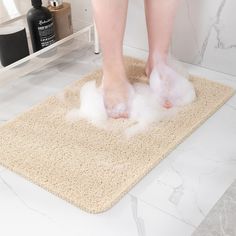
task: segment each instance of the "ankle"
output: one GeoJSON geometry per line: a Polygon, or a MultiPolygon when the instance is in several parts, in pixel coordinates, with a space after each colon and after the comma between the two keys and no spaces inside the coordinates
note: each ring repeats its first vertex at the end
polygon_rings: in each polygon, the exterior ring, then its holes
{"type": "Polygon", "coordinates": [[[108,57],[103,57],[103,69],[106,70],[113,70],[118,69],[124,67],[124,60],[123,56],[119,55],[118,56],[116,55],[112,55],[108,57]]]}
{"type": "Polygon", "coordinates": [[[110,66],[106,64],[103,65],[103,82],[108,83],[117,82],[127,80],[126,72],[125,67],[123,63],[117,63],[115,62],[110,65],[110,66]]]}
{"type": "Polygon", "coordinates": [[[145,72],[146,70],[146,75],[149,77],[151,73],[154,68],[160,69],[164,67],[168,64],[168,54],[166,53],[150,53],[146,65],[145,72]]]}

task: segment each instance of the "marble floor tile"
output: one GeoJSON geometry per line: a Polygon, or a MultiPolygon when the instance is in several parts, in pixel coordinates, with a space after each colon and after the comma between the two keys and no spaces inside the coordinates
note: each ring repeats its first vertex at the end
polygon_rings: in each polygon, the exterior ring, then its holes
{"type": "MultiPolygon", "coordinates": [[[[157,208],[166,212],[194,226],[198,226],[209,211],[236,177],[235,171],[236,165],[236,150],[234,142],[236,139],[236,127],[235,123],[236,117],[236,96],[234,95],[223,107],[185,141],[173,152],[131,191],[137,198],[156,206],[157,208]]],[[[232,87],[236,89],[236,77],[188,64],[183,64],[189,72],[191,74],[203,77],[232,87]]],[[[146,52],[125,47],[126,54],[135,56],[141,59],[147,58],[146,52]]]]}
{"type": "MultiPolygon", "coordinates": [[[[5,168],[1,166],[0,167],[0,173],[6,170],[5,169],[5,168]]],[[[1,123],[0,122],[0,124],[1,124],[1,123]]]]}
{"type": "Polygon", "coordinates": [[[37,229],[38,235],[42,234],[47,235],[69,235],[98,236],[102,235],[107,236],[130,236],[134,235],[143,236],[152,236],[160,235],[171,236],[176,232],[178,235],[187,236],[194,232],[195,228],[163,212],[131,195],[127,195],[116,205],[110,210],[102,214],[94,215],[86,213],[31,183],[11,172],[7,170],[0,174],[0,223],[5,226],[0,228],[0,234],[6,236],[10,236],[17,232],[20,236],[23,232],[25,236],[32,235],[32,230],[37,229]],[[13,223],[17,227],[7,229],[13,223]]]}
{"type": "Polygon", "coordinates": [[[156,167],[154,171],[139,183],[131,192],[136,197],[145,201],[191,225],[198,226],[213,206],[234,180],[236,177],[236,151],[235,147],[236,133],[236,111],[229,107],[224,106],[195,132],[185,141],[174,150],[161,164],[156,167]]]}
{"type": "MultiPolygon", "coordinates": [[[[127,236],[190,236],[230,185],[236,178],[236,151],[235,147],[236,133],[236,100],[235,96],[177,148],[138,184],[117,204],[110,210],[102,214],[94,215],[86,213],[42,189],[11,172],[1,167],[0,168],[0,235],[11,236],[18,234],[26,236],[30,235],[101,236],[127,236]]],[[[97,68],[101,63],[101,55],[94,55],[90,46],[79,53],[73,52],[69,55],[60,59],[37,71],[10,83],[0,90],[0,124],[27,110],[32,106],[40,102],[49,96],[61,92],[63,88],[72,82],[80,78],[91,70],[97,68]]],[[[236,81],[234,77],[187,64],[185,65],[190,73],[205,77],[232,86],[236,88],[236,81]]],[[[125,48],[126,54],[145,59],[147,52],[129,48],[125,48]]]]}
{"type": "Polygon", "coordinates": [[[193,234],[193,236],[218,236],[225,235],[232,236],[236,235],[236,229],[235,225],[236,215],[236,181],[235,181],[226,192],[223,196],[217,203],[211,211],[203,222],[193,234]]]}

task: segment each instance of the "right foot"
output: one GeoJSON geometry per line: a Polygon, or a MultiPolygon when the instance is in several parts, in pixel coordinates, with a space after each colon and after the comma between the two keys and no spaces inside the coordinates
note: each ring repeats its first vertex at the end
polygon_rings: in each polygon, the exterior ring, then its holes
{"type": "Polygon", "coordinates": [[[150,74],[150,81],[149,81],[151,89],[155,92],[162,106],[168,109],[177,106],[183,106],[193,102],[196,96],[194,88],[192,84],[188,80],[188,79],[181,75],[169,66],[164,64],[163,64],[153,68],[152,72],[150,74]]]}
{"type": "Polygon", "coordinates": [[[107,115],[112,118],[118,119],[119,118],[128,118],[129,116],[129,104],[130,98],[132,91],[132,87],[130,84],[124,71],[120,70],[119,73],[110,73],[107,71],[104,72],[103,80],[102,81],[102,85],[104,104],[107,111],[107,115]]]}

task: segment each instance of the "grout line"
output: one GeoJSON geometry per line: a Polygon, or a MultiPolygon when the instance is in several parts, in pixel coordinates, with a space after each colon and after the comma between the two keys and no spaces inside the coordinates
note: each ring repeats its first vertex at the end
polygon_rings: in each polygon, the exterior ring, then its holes
{"type": "MultiPolygon", "coordinates": [[[[150,203],[140,198],[136,198],[140,201],[144,203],[150,207],[154,208],[154,209],[163,213],[171,217],[176,219],[177,220],[190,226],[194,228],[195,229],[198,227],[186,221],[185,220],[175,216],[176,215],[171,214],[168,212],[154,205],[153,205],[150,203]]],[[[133,198],[136,197],[133,194],[129,193],[128,194],[129,196],[133,198]]]]}
{"type": "MultiPolygon", "coordinates": [[[[226,75],[229,76],[235,77],[234,78],[234,79],[227,79],[233,81],[234,81],[235,78],[236,81],[236,74],[226,73],[228,72],[219,71],[215,69],[202,65],[195,64],[185,61],[181,59],[177,58],[177,62],[178,61],[182,63],[184,63],[191,66],[197,67],[201,69],[205,69],[210,71],[213,72],[226,75]]],[[[137,50],[148,55],[148,50],[143,49],[135,47],[127,46],[129,45],[124,45],[124,49],[131,50],[137,50]]]]}
{"type": "Polygon", "coordinates": [[[131,206],[134,220],[136,224],[137,228],[138,236],[144,236],[146,235],[145,228],[145,223],[143,219],[138,216],[138,201],[137,197],[136,197],[132,195],[131,196],[131,206]]]}

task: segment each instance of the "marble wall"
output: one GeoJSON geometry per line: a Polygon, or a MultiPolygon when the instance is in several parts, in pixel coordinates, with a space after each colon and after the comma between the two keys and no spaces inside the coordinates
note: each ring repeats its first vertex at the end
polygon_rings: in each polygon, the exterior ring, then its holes
{"type": "MultiPolygon", "coordinates": [[[[176,19],[172,42],[172,52],[174,56],[183,61],[209,68],[226,73],[236,75],[236,15],[235,17],[236,4],[236,0],[182,0],[176,19]]],[[[147,39],[145,21],[143,10],[143,0],[130,0],[129,13],[127,25],[125,44],[134,47],[147,50],[147,39]]]]}
{"type": "Polygon", "coordinates": [[[223,72],[236,75],[236,17],[235,13],[236,7],[236,0],[185,0],[182,5],[178,13],[172,42],[173,54],[184,61],[210,68],[223,72]]]}
{"type": "MultiPolygon", "coordinates": [[[[185,62],[195,64],[229,74],[236,75],[236,17],[235,13],[236,9],[236,0],[182,0],[181,5],[179,8],[175,23],[172,41],[172,54],[177,58],[185,62]]],[[[148,50],[143,0],[129,0],[129,11],[124,45],[144,50],[148,50]]],[[[75,31],[86,25],[92,22],[91,0],[66,0],[72,3],[73,9],[73,19],[75,31]]],[[[23,1],[15,0],[0,0],[0,5],[7,2],[24,2],[30,4],[28,0],[23,1]]],[[[47,2],[47,0],[42,1],[47,2]]]]}
{"type": "MultiPolygon", "coordinates": [[[[183,61],[226,73],[236,75],[236,15],[235,17],[236,4],[236,0],[182,0],[181,6],[179,8],[175,24],[172,42],[172,52],[174,56],[183,61]]],[[[130,0],[129,6],[129,10],[125,40],[125,45],[145,50],[148,49],[143,0],[130,0]]],[[[74,7],[74,12],[76,12],[74,19],[75,21],[79,19],[85,21],[91,21],[92,16],[91,11],[90,0],[84,0],[78,1],[74,0],[70,0],[74,7]]]]}

